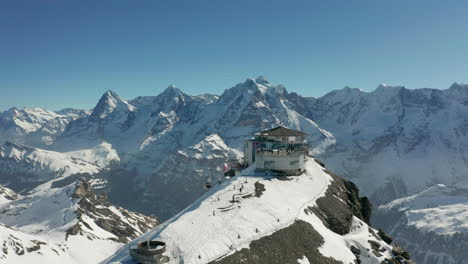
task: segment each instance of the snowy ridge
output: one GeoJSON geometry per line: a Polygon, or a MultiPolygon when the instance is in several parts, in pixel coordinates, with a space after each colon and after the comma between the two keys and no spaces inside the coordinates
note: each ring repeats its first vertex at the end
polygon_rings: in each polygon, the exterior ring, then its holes
{"type": "Polygon", "coordinates": [[[415,227],[420,230],[435,232],[441,234],[452,234],[456,232],[463,232],[468,233],[468,187],[459,185],[451,187],[440,184],[432,187],[418,194],[408,197],[395,200],[385,205],[379,207],[380,210],[396,210],[404,212],[408,220],[407,224],[415,227]]]}
{"type": "MultiPolygon", "coordinates": [[[[356,257],[349,249],[350,244],[363,248],[370,248],[368,241],[370,234],[366,224],[357,218],[353,219],[353,226],[349,234],[342,236],[329,230],[314,213],[310,213],[307,208],[316,206],[315,200],[325,196],[325,191],[333,179],[327,174],[321,166],[310,159],[306,164],[307,172],[302,175],[283,180],[254,173],[253,167],[248,168],[239,176],[235,177],[216,186],[187,208],[152,231],[135,240],[120,250],[111,258],[102,263],[123,263],[130,259],[128,249],[137,243],[148,239],[165,241],[167,248],[167,255],[171,257],[170,263],[209,263],[223,258],[239,250],[249,248],[250,243],[287,227],[299,220],[309,223],[324,237],[325,243],[318,249],[323,256],[330,257],[346,263],[353,262],[356,257]]],[[[369,263],[375,263],[391,257],[391,246],[385,245],[386,251],[379,257],[372,256],[369,263]]]]}
{"type": "Polygon", "coordinates": [[[238,158],[242,157],[242,153],[235,149],[233,149],[226,145],[219,135],[215,134],[214,135],[210,135],[200,142],[190,147],[185,150],[180,150],[179,153],[188,157],[198,159],[208,159],[221,158],[225,158],[227,152],[227,156],[231,156],[234,158],[238,158]]]}
{"type": "Polygon", "coordinates": [[[105,168],[112,164],[112,163],[116,163],[120,162],[120,158],[116,150],[112,146],[112,145],[106,142],[102,142],[101,144],[97,145],[92,148],[88,149],[84,149],[66,152],[63,153],[67,155],[74,158],[79,159],[95,164],[101,168],[105,168]]]}
{"type": "Polygon", "coordinates": [[[125,243],[153,227],[157,224],[157,220],[113,206],[94,194],[86,182],[73,182],[67,185],[65,181],[53,181],[37,186],[28,194],[1,204],[0,227],[0,248],[3,244],[0,259],[12,263],[38,262],[43,263],[96,263],[109,256],[125,243]]]}
{"type": "Polygon", "coordinates": [[[400,243],[411,250],[414,258],[420,263],[437,264],[443,264],[468,263],[466,256],[466,249],[468,245],[468,189],[466,185],[460,184],[453,186],[447,186],[439,184],[431,187],[418,194],[398,199],[386,204],[382,205],[377,208],[375,220],[382,227],[388,230],[398,238],[400,243]],[[388,219],[397,219],[392,221],[388,219]]]}
{"type": "Polygon", "coordinates": [[[94,174],[99,172],[101,168],[89,162],[66,155],[58,152],[50,151],[29,147],[19,145],[8,142],[0,146],[0,170],[2,174],[0,178],[3,184],[8,183],[13,183],[13,179],[20,182],[39,182],[61,177],[67,177],[76,174],[94,174]],[[24,175],[19,178],[9,177],[9,175],[19,175],[24,175]]]}

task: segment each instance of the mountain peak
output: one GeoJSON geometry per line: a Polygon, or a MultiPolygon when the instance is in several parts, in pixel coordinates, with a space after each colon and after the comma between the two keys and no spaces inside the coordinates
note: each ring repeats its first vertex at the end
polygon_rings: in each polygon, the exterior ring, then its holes
{"type": "Polygon", "coordinates": [[[122,101],[122,100],[116,93],[111,90],[107,90],[101,97],[99,101],[93,110],[91,116],[95,118],[100,118],[100,119],[104,118],[115,109],[118,103],[122,101]]]}
{"type": "Polygon", "coordinates": [[[451,89],[459,89],[465,87],[467,87],[468,89],[468,84],[461,83],[455,82],[448,88],[451,89]]]}
{"type": "Polygon", "coordinates": [[[173,85],[169,85],[158,97],[160,96],[167,97],[184,97],[184,95],[182,91],[180,89],[173,85]]]}
{"type": "Polygon", "coordinates": [[[404,86],[392,86],[385,84],[382,83],[378,85],[375,91],[395,91],[405,88],[404,86]]]}
{"type": "Polygon", "coordinates": [[[180,89],[173,85],[169,85],[163,92],[164,93],[171,93],[175,94],[182,93],[182,91],[180,89]]]}
{"type": "Polygon", "coordinates": [[[105,97],[110,98],[108,97],[117,98],[120,97],[115,92],[111,90],[106,90],[108,91],[105,91],[101,98],[105,97]]]}
{"type": "Polygon", "coordinates": [[[383,89],[385,88],[392,87],[388,85],[383,83],[380,83],[377,87],[376,89],[383,89]]]}
{"type": "Polygon", "coordinates": [[[261,84],[269,84],[268,80],[265,79],[264,76],[260,76],[256,78],[255,81],[256,83],[261,84]]]}

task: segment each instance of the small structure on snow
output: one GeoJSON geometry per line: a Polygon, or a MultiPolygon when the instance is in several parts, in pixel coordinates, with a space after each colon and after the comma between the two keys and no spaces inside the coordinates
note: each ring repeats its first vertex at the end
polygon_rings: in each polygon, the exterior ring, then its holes
{"type": "Polygon", "coordinates": [[[246,162],[242,162],[234,158],[231,158],[227,160],[223,167],[223,171],[225,176],[229,176],[231,177],[239,175],[241,171],[245,168],[246,168],[245,163],[246,162]]]}
{"type": "Polygon", "coordinates": [[[149,240],[142,242],[138,243],[135,247],[130,248],[130,256],[134,258],[138,263],[145,264],[158,264],[169,263],[170,258],[162,254],[166,251],[166,244],[161,241],[149,240]]]}

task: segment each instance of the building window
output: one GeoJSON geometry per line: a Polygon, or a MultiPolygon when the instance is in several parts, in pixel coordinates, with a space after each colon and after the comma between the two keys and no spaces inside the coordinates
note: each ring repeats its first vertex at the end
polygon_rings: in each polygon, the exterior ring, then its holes
{"type": "Polygon", "coordinates": [[[293,161],[290,161],[290,166],[292,166],[297,164],[300,162],[297,160],[293,161]]]}

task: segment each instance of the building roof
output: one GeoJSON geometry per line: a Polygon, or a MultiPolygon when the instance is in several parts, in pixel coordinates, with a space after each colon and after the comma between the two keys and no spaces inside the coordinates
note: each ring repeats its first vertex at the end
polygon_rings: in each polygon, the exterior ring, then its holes
{"type": "Polygon", "coordinates": [[[307,134],[300,131],[293,130],[282,126],[278,126],[278,127],[272,129],[259,132],[259,135],[268,136],[307,136],[307,134]]]}

